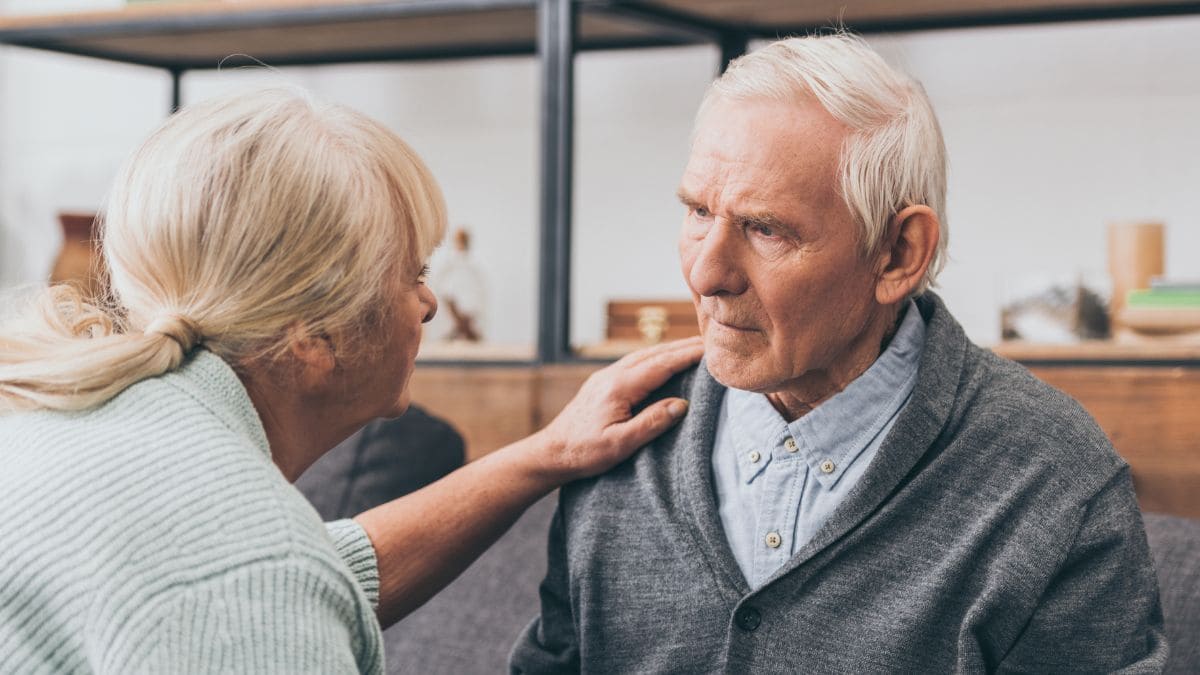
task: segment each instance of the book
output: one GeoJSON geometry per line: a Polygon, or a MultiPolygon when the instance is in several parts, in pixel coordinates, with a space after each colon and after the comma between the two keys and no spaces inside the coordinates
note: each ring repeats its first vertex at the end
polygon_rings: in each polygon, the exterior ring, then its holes
{"type": "Polygon", "coordinates": [[[1185,288],[1153,288],[1149,289],[1130,290],[1126,299],[1126,306],[1133,308],[1151,309],[1156,308],[1168,309],[1173,308],[1185,309],[1190,308],[1200,309],[1200,289],[1193,290],[1185,288]]]}

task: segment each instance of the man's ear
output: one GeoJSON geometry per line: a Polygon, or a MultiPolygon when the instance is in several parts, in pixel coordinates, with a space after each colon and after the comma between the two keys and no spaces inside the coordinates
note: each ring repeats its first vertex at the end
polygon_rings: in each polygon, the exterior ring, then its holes
{"type": "Polygon", "coordinates": [[[884,305],[895,304],[903,300],[920,285],[933,259],[940,236],[940,224],[937,215],[930,207],[923,205],[913,205],[903,209],[894,216],[889,223],[887,233],[879,259],[879,270],[876,285],[876,301],[884,305]]]}
{"type": "Polygon", "coordinates": [[[298,384],[307,390],[318,389],[326,385],[337,367],[337,363],[335,347],[330,337],[326,335],[312,335],[305,332],[302,326],[294,325],[288,329],[288,352],[297,365],[298,384]]]}

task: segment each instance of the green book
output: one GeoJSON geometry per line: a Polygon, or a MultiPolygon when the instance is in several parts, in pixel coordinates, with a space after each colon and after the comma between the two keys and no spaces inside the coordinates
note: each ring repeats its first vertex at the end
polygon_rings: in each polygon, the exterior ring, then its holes
{"type": "Polygon", "coordinates": [[[1200,290],[1159,288],[1161,289],[1141,289],[1129,291],[1126,301],[1127,306],[1142,308],[1200,308],[1200,290]]]}

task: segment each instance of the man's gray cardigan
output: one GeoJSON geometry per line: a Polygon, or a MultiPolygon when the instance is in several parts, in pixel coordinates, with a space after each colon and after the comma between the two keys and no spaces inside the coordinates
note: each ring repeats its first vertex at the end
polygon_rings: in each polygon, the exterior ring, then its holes
{"type": "Polygon", "coordinates": [[[860,482],[814,538],[755,592],[748,587],[723,535],[714,495],[710,457],[723,389],[702,366],[667,385],[663,395],[684,395],[692,402],[686,421],[609,474],[563,488],[550,535],[548,573],[541,588],[542,612],[519,639],[510,658],[513,672],[678,673],[744,672],[767,673],[976,672],[1159,672],[1167,659],[1156,580],[1127,466],[1089,416],[1073,400],[1035,379],[1025,369],[972,345],[936,295],[928,294],[917,301],[927,325],[927,340],[914,393],[860,482]]]}

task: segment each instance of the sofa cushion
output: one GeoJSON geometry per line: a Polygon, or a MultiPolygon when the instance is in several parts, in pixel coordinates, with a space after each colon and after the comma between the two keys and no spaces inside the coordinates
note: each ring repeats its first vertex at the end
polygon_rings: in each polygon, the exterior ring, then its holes
{"type": "Polygon", "coordinates": [[[463,438],[449,423],[428,413],[414,404],[404,415],[393,419],[376,419],[321,457],[294,484],[307,497],[325,521],[350,517],[427,485],[463,465],[465,455],[463,438]]]}
{"type": "Polygon", "coordinates": [[[1144,518],[1148,540],[1157,569],[1166,631],[1171,651],[1166,673],[1200,673],[1200,521],[1161,514],[1146,513],[1144,518]]]}
{"type": "Polygon", "coordinates": [[[557,493],[553,493],[530,508],[501,539],[455,581],[427,603],[384,632],[388,673],[420,673],[430,675],[469,675],[507,672],[508,655],[518,635],[540,610],[538,587],[545,575],[547,534],[556,504],[557,493]]]}

